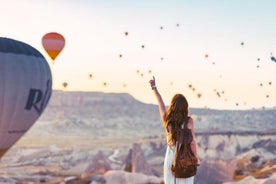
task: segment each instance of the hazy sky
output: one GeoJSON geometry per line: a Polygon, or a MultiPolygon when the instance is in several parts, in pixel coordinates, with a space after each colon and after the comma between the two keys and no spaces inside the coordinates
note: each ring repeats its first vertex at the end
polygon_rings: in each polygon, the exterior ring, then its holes
{"type": "Polygon", "coordinates": [[[271,56],[276,56],[276,1],[270,0],[177,0],[142,0],[136,1],[110,0],[0,0],[0,20],[1,25],[0,36],[12,38],[28,43],[40,51],[48,61],[51,68],[53,77],[53,89],[88,91],[118,92],[129,93],[139,100],[148,103],[157,103],[148,83],[153,74],[155,76],[158,88],[168,106],[174,93],[183,93],[187,98],[191,107],[205,107],[222,109],[245,109],[267,107],[276,107],[276,63],[271,60],[271,56]],[[56,59],[54,65],[43,48],[40,39],[48,32],[57,32],[63,35],[66,40],[65,48],[56,59]],[[68,82],[66,89],[62,86],[62,82],[68,82]],[[94,75],[90,80],[89,74],[94,75]],[[127,37],[124,32],[128,32],[127,37]]]}

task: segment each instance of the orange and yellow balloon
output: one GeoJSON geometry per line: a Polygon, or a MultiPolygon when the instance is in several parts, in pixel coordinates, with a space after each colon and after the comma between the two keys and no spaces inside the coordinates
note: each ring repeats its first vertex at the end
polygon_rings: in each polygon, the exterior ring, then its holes
{"type": "Polygon", "coordinates": [[[51,58],[53,60],[53,64],[56,58],[60,53],[63,49],[65,45],[65,38],[60,34],[55,32],[51,32],[46,34],[45,34],[42,39],[42,44],[45,50],[51,58]]]}

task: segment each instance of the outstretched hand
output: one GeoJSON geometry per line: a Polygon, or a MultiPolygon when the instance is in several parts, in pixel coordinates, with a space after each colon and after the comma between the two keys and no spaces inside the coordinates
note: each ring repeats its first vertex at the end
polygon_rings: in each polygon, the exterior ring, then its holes
{"type": "Polygon", "coordinates": [[[149,82],[152,88],[155,87],[156,87],[155,79],[154,75],[153,77],[149,82]]]}

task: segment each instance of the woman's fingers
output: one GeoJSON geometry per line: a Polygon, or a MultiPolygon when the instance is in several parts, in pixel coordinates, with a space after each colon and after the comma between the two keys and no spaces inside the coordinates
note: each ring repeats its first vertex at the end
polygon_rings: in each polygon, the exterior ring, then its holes
{"type": "Polygon", "coordinates": [[[148,82],[152,83],[155,83],[155,77],[153,75],[153,78],[148,82]]]}

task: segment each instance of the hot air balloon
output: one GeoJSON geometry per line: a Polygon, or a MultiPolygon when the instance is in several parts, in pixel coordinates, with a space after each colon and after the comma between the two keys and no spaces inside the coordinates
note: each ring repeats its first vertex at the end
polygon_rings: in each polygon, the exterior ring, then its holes
{"type": "Polygon", "coordinates": [[[201,98],[202,94],[201,96],[201,93],[198,93],[197,96],[199,98],[201,98]]]}
{"type": "Polygon", "coordinates": [[[67,82],[63,82],[62,84],[65,89],[68,85],[68,83],[67,82]]]}
{"type": "Polygon", "coordinates": [[[60,34],[55,32],[52,32],[45,34],[42,39],[42,44],[45,50],[51,58],[53,60],[53,64],[56,58],[63,49],[65,44],[65,38],[60,34]]]}
{"type": "Polygon", "coordinates": [[[13,145],[24,135],[40,116],[47,105],[52,93],[52,78],[49,66],[46,60],[40,52],[31,46],[23,42],[8,38],[0,38],[0,159],[7,151],[13,145]]]}
{"type": "Polygon", "coordinates": [[[271,58],[272,61],[276,62],[276,59],[273,55],[271,58]]]}

